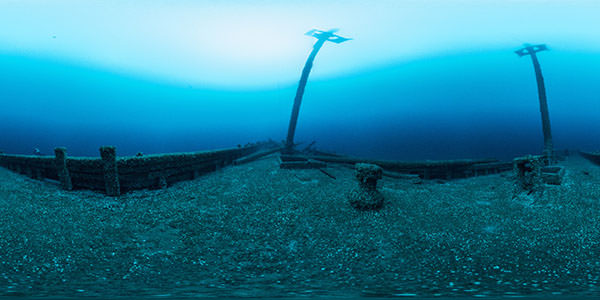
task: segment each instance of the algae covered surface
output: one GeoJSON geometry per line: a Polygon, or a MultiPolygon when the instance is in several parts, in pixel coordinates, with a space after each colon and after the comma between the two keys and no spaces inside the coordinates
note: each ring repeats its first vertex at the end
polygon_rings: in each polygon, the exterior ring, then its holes
{"type": "Polygon", "coordinates": [[[575,156],[561,163],[566,170],[562,186],[545,185],[542,193],[516,194],[511,172],[451,181],[415,181],[384,177],[377,185],[386,201],[380,211],[359,212],[349,205],[347,195],[357,184],[352,168],[332,165],[326,169],[335,179],[317,170],[282,170],[275,155],[249,164],[229,167],[190,181],[178,183],[162,190],[136,191],[115,198],[88,191],[63,191],[53,183],[34,180],[0,168],[0,295],[9,296],[248,296],[274,297],[283,296],[475,296],[479,297],[545,295],[600,295],[600,169],[575,156]]]}

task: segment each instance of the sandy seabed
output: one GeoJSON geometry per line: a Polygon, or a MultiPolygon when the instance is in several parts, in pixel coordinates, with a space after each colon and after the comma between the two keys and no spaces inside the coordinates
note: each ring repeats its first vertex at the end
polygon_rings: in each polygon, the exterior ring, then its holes
{"type": "Polygon", "coordinates": [[[178,183],[161,190],[134,191],[115,198],[89,191],[63,191],[53,183],[33,180],[0,167],[0,296],[150,296],[179,297],[226,296],[233,297],[374,296],[439,297],[600,296],[600,169],[575,155],[560,163],[567,169],[562,186],[545,186],[542,194],[516,195],[511,172],[451,181],[425,181],[418,183],[408,179],[383,178],[377,186],[387,201],[378,212],[358,212],[347,203],[347,194],[357,184],[351,168],[334,165],[326,169],[335,179],[317,170],[282,170],[275,155],[245,165],[229,167],[191,181],[178,183]]]}

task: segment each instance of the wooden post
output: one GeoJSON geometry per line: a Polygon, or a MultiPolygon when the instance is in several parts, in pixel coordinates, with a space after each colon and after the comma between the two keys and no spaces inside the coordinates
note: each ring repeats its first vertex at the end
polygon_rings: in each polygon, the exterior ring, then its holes
{"type": "Polygon", "coordinates": [[[116,148],[113,146],[101,146],[100,149],[100,154],[103,161],[104,176],[106,193],[109,196],[120,196],[120,188],[116,158],[116,148]]]}
{"type": "Polygon", "coordinates": [[[65,190],[72,190],[72,184],[69,172],[67,166],[67,155],[66,148],[62,147],[58,147],[54,149],[55,153],[55,161],[57,170],[57,174],[62,187],[65,190]]]}

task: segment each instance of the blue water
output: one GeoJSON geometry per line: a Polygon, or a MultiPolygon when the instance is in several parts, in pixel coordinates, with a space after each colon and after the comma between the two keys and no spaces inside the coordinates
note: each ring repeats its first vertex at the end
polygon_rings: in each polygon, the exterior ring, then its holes
{"type": "MultiPolygon", "coordinates": [[[[0,152],[15,154],[53,154],[55,147],[67,147],[69,156],[99,156],[99,146],[115,145],[119,156],[209,150],[268,140],[285,141],[299,76],[314,39],[302,35],[304,29],[342,27],[340,34],[354,39],[340,44],[327,43],[316,58],[300,110],[295,141],[325,151],[372,159],[423,160],[493,158],[509,160],[525,154],[542,154],[543,140],[537,85],[531,59],[514,54],[525,42],[548,43],[549,50],[537,53],[545,80],[555,150],[600,151],[600,49],[594,40],[598,26],[593,1],[486,1],[362,1],[294,1],[215,2],[187,1],[146,3],[61,1],[60,5],[0,0],[0,152]]],[[[337,165],[326,170],[282,170],[274,159],[233,168],[185,185],[174,185],[164,174],[125,172],[122,178],[138,176],[147,182],[158,178],[161,189],[136,191],[113,198],[98,191],[64,191],[54,181],[42,182],[5,171],[0,188],[0,258],[0,296],[102,296],[131,295],[159,297],[192,296],[383,296],[412,297],[495,296],[499,297],[597,295],[600,265],[597,252],[600,170],[582,160],[567,160],[555,175],[563,185],[544,184],[532,167],[527,178],[508,173],[465,181],[422,180],[406,176],[387,177],[379,188],[386,201],[380,212],[356,211],[349,206],[348,194],[356,189],[355,172],[337,165]],[[535,179],[535,190],[521,190],[524,181],[535,179]]],[[[101,172],[93,169],[95,183],[110,183],[106,164],[101,172]]],[[[59,170],[61,185],[66,187],[65,172],[59,170]]]]}
{"type": "MultiPolygon", "coordinates": [[[[520,58],[512,52],[521,45],[511,48],[433,55],[414,60],[378,65],[364,71],[332,77],[309,80],[300,112],[295,141],[309,143],[315,140],[317,148],[359,156],[401,160],[491,157],[506,159],[529,153],[541,153],[542,133],[535,78],[529,57],[520,58]]],[[[4,51],[0,54],[1,132],[0,150],[9,153],[31,154],[33,147],[50,154],[55,146],[67,146],[70,155],[97,156],[100,145],[116,145],[120,155],[201,150],[234,146],[265,139],[284,140],[297,83],[279,84],[273,88],[237,89],[221,89],[195,84],[165,82],[62,60],[4,51]]],[[[538,54],[546,84],[554,142],[557,149],[600,150],[600,84],[600,53],[547,51],[538,54]]],[[[313,69],[320,68],[318,56],[313,69]]],[[[303,62],[298,65],[298,77],[303,62]]]]}

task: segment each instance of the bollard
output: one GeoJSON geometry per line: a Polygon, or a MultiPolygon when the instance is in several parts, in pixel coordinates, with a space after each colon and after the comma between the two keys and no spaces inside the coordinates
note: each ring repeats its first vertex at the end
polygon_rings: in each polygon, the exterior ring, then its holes
{"type": "Polygon", "coordinates": [[[100,149],[100,153],[103,163],[104,177],[106,193],[109,196],[120,196],[120,188],[116,158],[116,148],[113,146],[101,146],[100,149]]]}
{"type": "Polygon", "coordinates": [[[67,157],[66,148],[62,147],[58,147],[54,149],[55,153],[55,162],[57,170],[57,174],[62,187],[65,190],[72,190],[72,184],[70,175],[67,166],[67,157]]]}
{"type": "Polygon", "coordinates": [[[382,207],[384,199],[380,192],[376,188],[378,180],[382,178],[383,172],[382,168],[376,165],[364,163],[357,163],[355,166],[356,173],[355,174],[358,181],[358,186],[351,190],[349,196],[349,202],[355,209],[362,210],[376,210],[382,207]]]}
{"type": "Polygon", "coordinates": [[[523,192],[527,192],[528,195],[535,191],[539,191],[541,187],[541,169],[544,165],[543,156],[537,156],[527,155],[527,156],[515,158],[513,161],[513,171],[515,175],[516,184],[515,188],[515,194],[523,192]]]}

